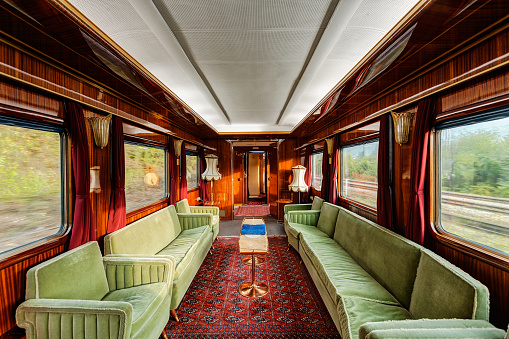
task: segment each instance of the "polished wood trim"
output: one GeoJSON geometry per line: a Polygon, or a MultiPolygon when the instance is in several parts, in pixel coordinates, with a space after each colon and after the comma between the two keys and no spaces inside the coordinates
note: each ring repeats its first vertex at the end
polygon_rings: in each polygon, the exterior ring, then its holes
{"type": "Polygon", "coordinates": [[[444,111],[439,114],[437,114],[436,118],[435,123],[462,116],[464,116],[487,110],[509,105],[509,94],[508,94],[486,100],[482,100],[469,105],[464,106],[459,108],[447,111],[444,111]]]}
{"type": "Polygon", "coordinates": [[[29,245],[22,246],[19,251],[15,253],[4,258],[0,259],[0,270],[4,269],[26,260],[33,257],[44,253],[56,247],[63,245],[67,245],[70,231],[70,227],[67,232],[63,235],[56,235],[50,238],[42,239],[31,246],[29,245]]]}
{"type": "Polygon", "coordinates": [[[353,206],[354,206],[367,212],[376,216],[377,215],[377,211],[376,208],[371,207],[361,203],[355,200],[341,196],[339,197],[340,203],[342,203],[347,204],[353,206]]]}
{"type": "Polygon", "coordinates": [[[159,147],[167,148],[167,143],[163,143],[159,142],[153,140],[135,136],[134,135],[124,134],[124,140],[127,141],[143,144],[151,145],[159,147]]]}
{"type": "Polygon", "coordinates": [[[340,142],[340,147],[341,147],[354,144],[359,143],[373,139],[375,139],[379,137],[379,132],[376,132],[362,136],[357,137],[346,140],[347,141],[340,142]]]}
{"type": "Polygon", "coordinates": [[[127,224],[136,220],[140,219],[140,218],[156,211],[165,207],[169,205],[169,198],[165,198],[160,200],[159,200],[150,204],[131,211],[127,212],[126,218],[127,220],[127,224]]]}

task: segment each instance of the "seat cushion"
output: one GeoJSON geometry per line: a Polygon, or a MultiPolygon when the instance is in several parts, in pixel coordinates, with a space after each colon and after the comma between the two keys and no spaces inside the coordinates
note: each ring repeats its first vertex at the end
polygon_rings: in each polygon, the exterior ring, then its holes
{"type": "Polygon", "coordinates": [[[104,269],[101,253],[97,242],[93,241],[87,243],[44,262],[30,269],[27,273],[26,298],[31,299],[35,298],[58,299],[101,300],[109,291],[108,283],[104,269]]]}
{"type": "Polygon", "coordinates": [[[299,238],[299,234],[303,232],[305,233],[328,238],[327,234],[321,231],[316,227],[303,224],[295,223],[288,223],[287,226],[288,232],[295,238],[299,238]]]}
{"type": "Polygon", "coordinates": [[[175,258],[176,270],[175,268],[174,280],[177,280],[192,260],[195,254],[203,245],[208,237],[212,237],[211,226],[207,225],[182,231],[179,236],[166,247],[156,254],[161,255],[171,255],[175,258]]]}
{"type": "Polygon", "coordinates": [[[311,210],[321,210],[322,205],[324,201],[325,200],[317,196],[315,196],[314,195],[313,200],[311,207],[311,210]]]}
{"type": "Polygon", "coordinates": [[[318,229],[324,232],[331,238],[333,237],[335,229],[339,208],[338,206],[328,203],[324,202],[322,205],[320,215],[317,224],[318,229]]]}
{"type": "Polygon", "coordinates": [[[340,296],[353,296],[363,298],[394,305],[401,306],[393,295],[392,295],[361,267],[357,264],[353,258],[332,239],[325,237],[310,236],[309,234],[301,233],[300,245],[302,249],[312,262],[315,269],[320,277],[333,301],[337,303],[340,296]]]}
{"type": "Polygon", "coordinates": [[[165,298],[168,294],[168,287],[167,283],[162,282],[160,283],[155,283],[142,285],[118,290],[113,291],[107,294],[103,299],[105,301],[120,301],[127,302],[133,306],[133,321],[131,329],[131,334],[134,336],[151,318],[157,311],[165,298]]]}
{"type": "Polygon", "coordinates": [[[338,300],[337,310],[340,318],[340,326],[339,331],[342,338],[345,339],[359,338],[358,333],[360,326],[367,322],[374,322],[394,320],[402,320],[413,319],[412,315],[403,307],[381,303],[356,297],[344,296],[338,300]]]}

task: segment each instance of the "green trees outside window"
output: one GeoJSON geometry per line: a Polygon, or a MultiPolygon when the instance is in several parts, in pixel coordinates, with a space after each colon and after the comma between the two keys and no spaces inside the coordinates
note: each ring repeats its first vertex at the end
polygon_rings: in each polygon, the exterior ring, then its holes
{"type": "Polygon", "coordinates": [[[186,154],[186,158],[187,180],[187,189],[190,190],[199,186],[199,166],[198,155],[194,154],[186,154]]]}

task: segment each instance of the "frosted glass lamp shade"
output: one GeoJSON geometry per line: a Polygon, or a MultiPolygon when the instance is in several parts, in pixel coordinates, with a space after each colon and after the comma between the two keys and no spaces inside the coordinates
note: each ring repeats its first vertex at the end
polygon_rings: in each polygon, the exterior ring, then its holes
{"type": "Polygon", "coordinates": [[[292,167],[293,175],[293,180],[291,184],[289,186],[289,190],[295,192],[306,192],[308,191],[308,187],[305,183],[304,177],[306,170],[305,166],[299,165],[297,166],[292,167]]]}
{"type": "Polygon", "coordinates": [[[205,172],[202,173],[202,179],[209,181],[217,180],[221,180],[222,175],[218,172],[218,168],[217,164],[218,162],[218,158],[216,155],[210,154],[205,156],[206,164],[206,168],[205,172]]]}

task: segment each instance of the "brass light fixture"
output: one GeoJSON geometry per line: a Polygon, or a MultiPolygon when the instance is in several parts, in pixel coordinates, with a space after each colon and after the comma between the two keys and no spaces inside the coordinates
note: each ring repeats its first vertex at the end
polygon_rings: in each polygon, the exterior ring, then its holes
{"type": "Polygon", "coordinates": [[[408,142],[409,131],[414,113],[409,111],[405,112],[394,112],[390,111],[393,118],[394,126],[394,133],[396,142],[400,145],[404,144],[408,142]]]}
{"type": "Polygon", "coordinates": [[[326,139],[325,139],[328,151],[328,155],[329,159],[328,158],[328,162],[330,165],[332,160],[333,146],[333,137],[331,137],[326,139]]]}
{"type": "Polygon", "coordinates": [[[89,118],[96,146],[100,147],[101,149],[107,146],[109,138],[109,128],[110,122],[112,118],[112,114],[102,117],[93,117],[89,118]]]}
{"type": "Polygon", "coordinates": [[[181,148],[183,141],[182,139],[175,139],[174,142],[175,153],[177,160],[177,166],[181,165],[180,164],[181,148]]]}

